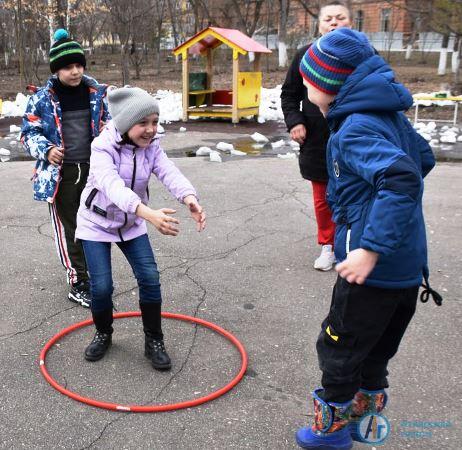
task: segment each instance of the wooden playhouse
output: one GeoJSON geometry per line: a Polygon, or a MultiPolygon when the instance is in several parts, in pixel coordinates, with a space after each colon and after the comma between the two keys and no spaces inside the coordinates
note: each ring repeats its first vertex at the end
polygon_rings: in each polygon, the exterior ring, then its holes
{"type": "Polygon", "coordinates": [[[261,97],[262,73],[260,69],[260,58],[262,53],[272,53],[269,49],[255,41],[238,30],[213,27],[207,27],[173,50],[173,54],[182,56],[183,121],[187,121],[189,117],[218,117],[231,118],[233,123],[238,123],[241,117],[258,115],[261,97]],[[224,44],[232,49],[232,89],[221,90],[213,88],[213,50],[224,44]],[[189,55],[199,55],[206,58],[206,72],[189,73],[189,55]],[[239,55],[245,55],[249,52],[253,52],[255,56],[253,72],[239,72],[239,55]]]}

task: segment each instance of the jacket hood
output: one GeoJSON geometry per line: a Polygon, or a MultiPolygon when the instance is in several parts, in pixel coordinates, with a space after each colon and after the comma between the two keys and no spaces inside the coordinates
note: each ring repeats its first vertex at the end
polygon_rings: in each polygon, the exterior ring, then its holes
{"type": "Polygon", "coordinates": [[[122,137],[121,136],[115,127],[115,126],[112,120],[110,120],[106,125],[103,131],[100,136],[102,136],[101,139],[105,140],[107,139],[111,145],[116,147],[120,146],[116,143],[121,141],[122,137]]]}
{"type": "Polygon", "coordinates": [[[328,112],[327,119],[331,128],[335,128],[335,124],[347,116],[354,113],[367,112],[393,112],[406,110],[411,107],[413,103],[413,99],[410,93],[402,84],[394,80],[394,73],[388,64],[379,55],[374,55],[359,65],[353,73],[349,76],[337,95],[328,112]]]}

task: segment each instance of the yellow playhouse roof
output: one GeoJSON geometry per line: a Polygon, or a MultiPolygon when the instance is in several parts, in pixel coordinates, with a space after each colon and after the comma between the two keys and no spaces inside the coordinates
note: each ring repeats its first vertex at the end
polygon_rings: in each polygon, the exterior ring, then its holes
{"type": "Polygon", "coordinates": [[[197,33],[197,34],[174,49],[173,52],[176,56],[187,50],[189,54],[203,54],[209,47],[213,49],[223,44],[228,46],[240,53],[244,55],[248,52],[263,53],[271,53],[271,50],[260,44],[238,30],[213,27],[209,27],[197,33]]]}

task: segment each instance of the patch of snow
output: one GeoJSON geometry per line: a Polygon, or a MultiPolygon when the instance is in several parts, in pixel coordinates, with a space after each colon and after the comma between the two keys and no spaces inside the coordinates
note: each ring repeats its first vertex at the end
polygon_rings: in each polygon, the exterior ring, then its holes
{"type": "Polygon", "coordinates": [[[452,133],[448,133],[440,136],[440,142],[443,143],[452,143],[450,144],[456,143],[456,135],[452,133]]]}
{"type": "Polygon", "coordinates": [[[272,148],[274,149],[279,148],[285,145],[285,144],[284,140],[281,140],[271,143],[272,148]]]}
{"type": "Polygon", "coordinates": [[[212,149],[208,147],[202,146],[195,152],[196,156],[206,156],[210,154],[213,150],[212,149]]]}
{"type": "Polygon", "coordinates": [[[237,150],[233,148],[233,149],[230,150],[231,155],[240,156],[245,156],[248,154],[239,150],[237,150]]]}
{"type": "Polygon", "coordinates": [[[250,136],[255,142],[260,143],[265,143],[269,142],[269,139],[265,136],[257,132],[255,132],[250,136]]]}
{"type": "Polygon", "coordinates": [[[209,155],[209,158],[211,162],[220,162],[221,164],[222,160],[221,155],[220,156],[219,152],[215,151],[212,150],[209,155]]]}
{"type": "Polygon", "coordinates": [[[216,146],[217,149],[225,152],[229,152],[232,150],[234,150],[234,148],[233,144],[231,144],[224,142],[219,142],[216,146]]]}

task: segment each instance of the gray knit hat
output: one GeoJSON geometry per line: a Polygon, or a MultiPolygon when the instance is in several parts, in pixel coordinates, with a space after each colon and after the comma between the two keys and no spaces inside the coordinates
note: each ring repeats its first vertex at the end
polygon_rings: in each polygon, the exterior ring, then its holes
{"type": "Polygon", "coordinates": [[[142,89],[137,87],[128,87],[118,88],[111,86],[108,90],[108,102],[109,112],[119,133],[122,135],[143,118],[152,114],[159,114],[159,104],[151,95],[142,89]]]}

